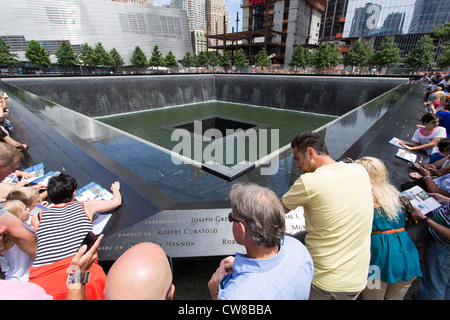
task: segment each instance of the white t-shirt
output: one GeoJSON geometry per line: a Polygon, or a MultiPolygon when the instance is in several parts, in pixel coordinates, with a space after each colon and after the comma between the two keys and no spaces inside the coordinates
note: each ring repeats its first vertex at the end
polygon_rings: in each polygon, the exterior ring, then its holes
{"type": "MultiPolygon", "coordinates": [[[[13,247],[3,253],[4,258],[8,261],[9,269],[5,273],[5,280],[28,281],[29,272],[29,268],[32,266],[34,259],[21,250],[16,244],[13,247]]],[[[23,223],[27,230],[34,233],[34,229],[29,221],[23,223]]]]}
{"type": "MultiPolygon", "coordinates": [[[[417,129],[414,134],[412,138],[412,141],[416,142],[421,144],[421,145],[429,143],[434,139],[439,137],[442,138],[446,138],[447,136],[446,129],[443,127],[438,126],[434,131],[429,134],[424,134],[423,129],[424,128],[417,129]]],[[[434,146],[436,147],[424,149],[427,153],[429,155],[433,154],[434,153],[439,152],[438,146],[434,146]]]]}

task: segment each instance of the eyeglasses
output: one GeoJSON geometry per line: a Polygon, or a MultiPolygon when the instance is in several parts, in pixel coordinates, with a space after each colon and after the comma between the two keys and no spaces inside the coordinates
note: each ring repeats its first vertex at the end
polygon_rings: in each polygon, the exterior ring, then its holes
{"type": "Polygon", "coordinates": [[[239,222],[237,223],[241,222],[242,222],[242,221],[234,219],[231,215],[232,215],[232,212],[230,212],[228,216],[229,223],[230,222],[239,222]]]}

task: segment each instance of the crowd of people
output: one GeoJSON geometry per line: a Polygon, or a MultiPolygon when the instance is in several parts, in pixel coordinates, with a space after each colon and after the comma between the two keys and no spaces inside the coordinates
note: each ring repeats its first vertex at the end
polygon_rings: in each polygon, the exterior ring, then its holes
{"type": "MultiPolygon", "coordinates": [[[[421,261],[417,248],[405,228],[405,207],[400,199],[400,192],[389,181],[388,169],[380,158],[367,156],[353,161],[338,161],[330,157],[322,135],[312,132],[299,133],[291,142],[293,157],[301,174],[280,199],[272,190],[252,183],[240,182],[233,184],[230,193],[231,212],[228,217],[234,240],[245,248],[245,254],[237,253],[222,260],[208,282],[208,287],[212,300],[357,300],[402,300],[414,280],[419,279],[418,299],[446,300],[450,298],[448,262],[450,238],[450,176],[450,138],[439,124],[439,106],[448,106],[449,76],[440,80],[424,77],[432,86],[424,94],[425,108],[430,108],[429,99],[436,99],[438,91],[444,92],[437,107],[424,111],[422,122],[410,142],[402,142],[404,147],[422,153],[431,160],[424,165],[414,165],[416,171],[404,188],[419,184],[443,205],[438,209],[424,216],[417,207],[411,208],[416,220],[428,227],[431,243],[421,261]],[[303,206],[307,234],[304,241],[286,234],[285,214],[303,206]],[[442,90],[432,91],[438,85],[442,90]]],[[[99,264],[96,251],[102,239],[102,235],[92,241],[94,246],[82,245],[85,237],[91,235],[94,213],[117,209],[122,203],[119,181],[111,184],[112,200],[77,201],[74,197],[77,187],[76,178],[64,173],[52,177],[44,188],[21,184],[21,177],[27,177],[23,172],[17,171],[25,145],[10,144],[4,139],[0,144],[0,182],[11,185],[0,188],[0,252],[10,266],[4,280],[0,280],[0,299],[85,299],[89,300],[142,299],[173,299],[175,295],[172,260],[159,245],[149,242],[137,243],[119,257],[106,274],[99,264]]]]}

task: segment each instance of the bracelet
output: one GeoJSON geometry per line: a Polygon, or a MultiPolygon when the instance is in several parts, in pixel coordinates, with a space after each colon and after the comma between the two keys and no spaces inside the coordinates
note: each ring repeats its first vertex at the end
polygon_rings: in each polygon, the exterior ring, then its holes
{"type": "Polygon", "coordinates": [[[79,283],[84,284],[88,282],[90,277],[90,272],[84,272],[82,273],[73,273],[69,274],[67,280],[66,284],[70,284],[79,283]]]}
{"type": "Polygon", "coordinates": [[[427,178],[431,178],[431,176],[429,175],[427,175],[423,177],[423,181],[424,180],[427,178]]]}
{"type": "Polygon", "coordinates": [[[427,223],[427,222],[430,218],[429,217],[425,217],[422,221],[421,219],[422,222],[427,223]]]}

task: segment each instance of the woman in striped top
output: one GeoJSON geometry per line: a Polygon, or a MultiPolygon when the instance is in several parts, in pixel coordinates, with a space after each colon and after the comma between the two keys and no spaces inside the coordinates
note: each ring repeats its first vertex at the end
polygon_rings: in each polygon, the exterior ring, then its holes
{"type": "Polygon", "coordinates": [[[444,205],[432,214],[431,218],[422,214],[418,209],[414,207],[414,213],[417,219],[427,224],[431,237],[430,245],[425,252],[423,259],[423,265],[422,270],[423,276],[420,280],[419,292],[418,295],[420,300],[450,300],[450,198],[444,196],[436,193],[430,193],[434,198],[444,205]]]}
{"type": "MultiPolygon", "coordinates": [[[[36,283],[46,290],[55,299],[66,299],[67,291],[66,280],[68,275],[67,270],[73,257],[77,252],[83,240],[89,231],[92,231],[92,220],[95,213],[112,210],[118,207],[122,201],[119,182],[114,182],[111,187],[113,198],[109,200],[92,200],[80,202],[73,200],[77,187],[77,182],[73,177],[67,174],[62,173],[50,179],[47,188],[48,196],[55,205],[32,217],[32,223],[36,233],[38,247],[37,256],[30,270],[29,282],[36,283]]],[[[91,275],[90,279],[86,286],[86,299],[103,299],[103,292],[106,276],[99,264],[95,262],[90,269],[91,275]]]]}

